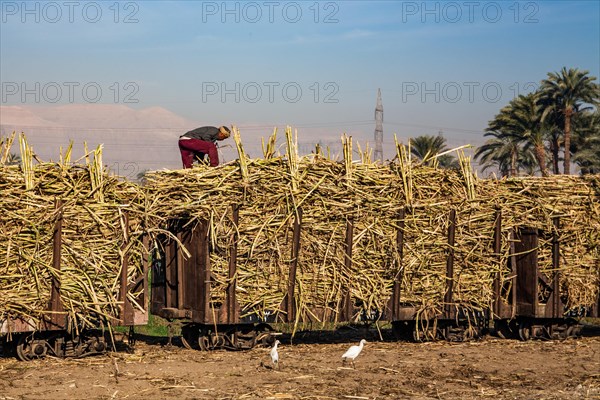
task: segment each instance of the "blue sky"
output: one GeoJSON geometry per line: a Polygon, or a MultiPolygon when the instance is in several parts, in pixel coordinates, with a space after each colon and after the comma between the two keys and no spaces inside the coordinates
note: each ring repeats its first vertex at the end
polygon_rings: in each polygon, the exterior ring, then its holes
{"type": "MultiPolygon", "coordinates": [[[[594,76],[600,76],[600,1],[255,1],[171,1],[43,2],[3,1],[0,37],[0,76],[3,86],[2,105],[54,105],[28,96],[6,93],[7,83],[46,84],[53,81],[66,88],[65,83],[76,82],[73,101],[85,103],[80,87],[91,82],[102,88],[101,102],[123,104],[136,108],[159,106],[204,125],[237,124],[248,132],[270,132],[270,126],[289,124],[298,128],[300,142],[336,140],[344,131],[365,142],[373,139],[373,117],[378,87],[382,92],[384,111],[384,141],[391,144],[394,132],[403,138],[442,131],[451,145],[480,144],[483,140],[481,133],[495,113],[517,94],[528,92],[550,73],[565,66],[588,70],[594,76]]],[[[57,104],[70,102],[65,88],[57,104]]]]}

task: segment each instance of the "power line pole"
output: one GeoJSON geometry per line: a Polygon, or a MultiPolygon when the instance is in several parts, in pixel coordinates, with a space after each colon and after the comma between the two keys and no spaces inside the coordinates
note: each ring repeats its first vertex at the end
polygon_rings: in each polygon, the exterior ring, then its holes
{"type": "Polygon", "coordinates": [[[383,120],[383,109],[381,95],[381,91],[382,90],[378,89],[377,101],[375,111],[375,117],[376,125],[374,135],[375,142],[375,146],[374,161],[383,161],[383,126],[382,128],[383,120]]]}

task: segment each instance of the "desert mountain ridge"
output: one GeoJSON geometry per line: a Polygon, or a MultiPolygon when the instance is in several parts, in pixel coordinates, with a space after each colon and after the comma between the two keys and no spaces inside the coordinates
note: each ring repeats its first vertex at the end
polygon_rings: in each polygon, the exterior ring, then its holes
{"type": "Polygon", "coordinates": [[[103,129],[126,128],[185,129],[197,126],[202,123],[184,118],[162,107],[158,106],[140,109],[135,109],[126,105],[116,104],[68,104],[53,106],[0,106],[0,125],[20,127],[65,127],[103,129]]]}

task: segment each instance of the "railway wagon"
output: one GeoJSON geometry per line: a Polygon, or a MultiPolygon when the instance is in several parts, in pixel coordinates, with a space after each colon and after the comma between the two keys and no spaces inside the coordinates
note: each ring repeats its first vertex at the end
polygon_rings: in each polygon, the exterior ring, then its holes
{"type": "MultiPolygon", "coordinates": [[[[493,297],[489,307],[476,309],[470,305],[455,301],[453,289],[456,278],[454,269],[455,259],[454,251],[447,252],[443,298],[443,307],[431,312],[420,313],[418,306],[402,299],[402,282],[405,277],[401,273],[395,280],[387,316],[392,322],[394,332],[398,338],[420,341],[443,339],[457,341],[475,338],[487,333],[493,333],[502,338],[517,338],[525,341],[532,339],[558,339],[577,336],[582,328],[578,322],[581,317],[599,318],[600,304],[600,286],[596,292],[596,299],[587,306],[581,306],[571,310],[566,306],[567,288],[561,285],[561,262],[560,217],[553,217],[553,231],[549,232],[533,227],[510,227],[504,239],[508,248],[507,254],[502,255],[502,212],[498,211],[494,214],[493,246],[489,254],[490,260],[496,260],[502,268],[495,272],[489,284],[481,283],[481,289],[491,290],[493,297]],[[550,268],[543,272],[540,266],[540,255],[543,251],[549,255],[550,268]]],[[[449,248],[453,248],[456,231],[456,213],[453,209],[449,214],[447,232],[447,241],[449,248]]],[[[403,230],[398,231],[399,258],[403,260],[404,237],[403,230]]]]}
{"type": "MultiPolygon", "coordinates": [[[[396,260],[399,264],[385,307],[369,312],[347,289],[336,309],[314,308],[299,318],[297,307],[299,282],[296,278],[301,262],[302,212],[298,213],[293,224],[292,245],[287,272],[289,276],[280,307],[269,311],[239,308],[237,278],[238,271],[237,242],[241,239],[236,237],[230,242],[227,279],[224,296],[214,296],[215,276],[211,271],[211,254],[212,248],[208,221],[192,224],[184,220],[170,221],[170,235],[161,237],[156,249],[162,249],[153,264],[152,312],[170,320],[183,320],[182,339],[186,347],[207,350],[218,348],[244,349],[272,341],[274,333],[269,324],[273,322],[293,323],[298,322],[363,322],[390,321],[397,338],[418,341],[442,339],[456,341],[473,339],[491,331],[502,337],[526,340],[533,338],[555,339],[578,335],[578,318],[584,316],[598,317],[599,297],[591,307],[580,309],[578,313],[568,312],[560,286],[560,261],[559,218],[554,218],[556,230],[543,243],[551,246],[552,264],[550,277],[540,271],[538,256],[541,247],[539,238],[549,236],[540,230],[528,227],[510,228],[503,239],[502,212],[496,211],[491,222],[494,228],[492,245],[486,252],[490,260],[496,260],[501,269],[491,268],[486,272],[490,279],[480,282],[481,287],[471,288],[477,291],[492,290],[490,307],[480,308],[458,301],[453,290],[460,277],[456,275],[454,246],[457,222],[457,210],[449,210],[446,234],[448,249],[445,262],[445,276],[441,301],[443,308],[423,311],[403,298],[402,288],[406,285],[403,267],[406,229],[404,222],[404,212],[400,213],[397,229],[397,256],[390,255],[390,260],[396,260]],[[508,253],[502,254],[502,240],[507,241],[508,253]]],[[[345,230],[346,268],[351,268],[354,231],[353,221],[348,219],[345,230]]],[[[232,220],[237,224],[239,207],[233,207],[232,220]]]]}
{"type": "Polygon", "coordinates": [[[227,338],[218,338],[231,324],[285,322],[290,324],[390,321],[399,335],[415,340],[447,339],[462,340],[477,336],[495,326],[500,333],[518,332],[523,324],[523,338],[527,338],[526,318],[543,318],[537,309],[557,295],[549,321],[537,321],[544,325],[584,309],[586,314],[595,310],[599,291],[600,233],[597,177],[554,176],[480,180],[465,161],[457,171],[434,168],[411,161],[406,148],[398,144],[396,160],[387,164],[353,161],[352,139],[343,138],[344,162],[329,159],[318,151],[310,157],[298,157],[291,133],[286,130],[288,153],[281,158],[268,151],[264,160],[249,159],[238,145],[239,161],[214,169],[206,168],[178,171],[157,171],[148,175],[147,191],[154,200],[150,212],[161,225],[171,221],[170,234],[159,240],[161,285],[153,289],[153,311],[172,318],[191,321],[189,342],[208,348],[227,341],[229,347],[237,347],[234,332],[227,338]],[[538,232],[539,246],[528,245],[528,229],[538,232]],[[526,302],[533,304],[534,291],[540,298],[533,314],[528,316],[526,302]],[[191,239],[196,226],[204,225],[202,239],[191,239]],[[195,250],[202,242],[203,254],[199,268],[195,250]],[[551,248],[561,247],[556,262],[552,264],[551,248]],[[553,218],[560,218],[561,228],[553,227],[553,218]]]}
{"type": "MultiPolygon", "coordinates": [[[[35,159],[25,137],[20,135],[21,165],[7,165],[0,159],[0,200],[3,210],[0,223],[0,351],[14,354],[23,361],[50,355],[60,357],[77,357],[101,353],[109,349],[114,325],[132,326],[146,324],[148,319],[147,240],[142,224],[144,195],[138,186],[109,174],[102,162],[102,146],[86,154],[84,165],[70,162],[71,146],[61,153],[60,162],[45,162],[35,159]]],[[[6,144],[2,143],[3,155],[7,155],[12,139],[6,144]]]]}
{"type": "Polygon", "coordinates": [[[525,341],[533,338],[542,339],[558,339],[580,335],[581,326],[578,322],[581,317],[599,318],[600,294],[590,305],[577,307],[570,310],[566,307],[567,299],[566,288],[561,283],[561,259],[560,254],[562,245],[557,233],[560,229],[560,217],[553,220],[557,229],[550,233],[533,227],[524,227],[515,232],[510,254],[510,261],[507,267],[510,271],[510,282],[502,282],[499,278],[495,282],[496,301],[493,303],[494,329],[498,336],[505,338],[519,338],[525,341]],[[551,255],[551,273],[544,273],[540,264],[540,254],[543,250],[551,255]]]}
{"type": "MultiPolygon", "coordinates": [[[[290,256],[287,260],[285,275],[287,279],[279,287],[280,300],[276,307],[266,308],[259,304],[242,307],[237,299],[240,294],[238,246],[239,236],[234,234],[227,251],[228,257],[225,285],[217,285],[215,273],[211,269],[211,255],[212,250],[209,221],[203,220],[192,223],[178,219],[170,222],[169,234],[158,237],[152,269],[151,312],[169,320],[183,320],[182,340],[185,347],[206,350],[224,348],[238,350],[271,343],[279,333],[274,331],[271,324],[276,323],[294,324],[303,322],[338,323],[372,320],[365,313],[361,313],[360,303],[355,302],[351,297],[349,288],[343,288],[342,300],[327,307],[309,307],[300,312],[298,304],[301,300],[299,293],[299,261],[301,249],[302,212],[300,208],[293,222],[291,236],[290,256]]],[[[353,225],[349,222],[346,227],[346,264],[351,264],[353,225]]],[[[240,206],[233,206],[232,211],[232,222],[238,223],[240,206]]],[[[251,285],[247,290],[254,290],[251,285]]]]}
{"type": "MultiPolygon", "coordinates": [[[[39,278],[47,282],[39,282],[36,297],[49,298],[46,308],[33,310],[26,316],[11,316],[0,318],[0,349],[9,354],[14,352],[18,359],[26,361],[51,355],[58,357],[82,357],[106,352],[114,345],[111,326],[131,327],[148,324],[148,260],[144,256],[140,260],[142,265],[131,265],[127,240],[129,234],[126,229],[129,225],[127,212],[122,214],[122,222],[125,229],[124,237],[119,246],[123,252],[120,265],[114,269],[119,271],[109,278],[115,279],[114,291],[107,294],[106,301],[111,307],[102,307],[91,299],[85,309],[67,309],[65,305],[73,301],[72,297],[64,298],[61,294],[61,272],[64,256],[66,252],[63,234],[64,212],[65,205],[60,199],[56,203],[56,215],[51,234],[51,276],[39,272],[39,278]],[[48,293],[44,293],[44,288],[48,288],[48,293]]],[[[147,238],[143,237],[143,246],[147,249],[147,238]]],[[[6,292],[11,288],[3,287],[6,292]]],[[[84,274],[83,268],[79,273],[84,274]]]]}

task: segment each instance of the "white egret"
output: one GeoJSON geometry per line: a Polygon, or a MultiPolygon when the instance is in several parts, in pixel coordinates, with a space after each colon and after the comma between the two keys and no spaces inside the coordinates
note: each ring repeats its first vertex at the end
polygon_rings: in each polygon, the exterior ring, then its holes
{"type": "Polygon", "coordinates": [[[277,349],[278,345],[280,342],[279,340],[275,340],[274,345],[271,350],[270,353],[273,364],[273,368],[277,367],[279,370],[279,357],[277,349]]]}
{"type": "Polygon", "coordinates": [[[342,359],[345,364],[345,360],[350,360],[353,367],[354,369],[354,360],[361,352],[365,343],[367,343],[365,339],[362,339],[357,347],[357,345],[352,346],[342,355],[342,359]]]}

